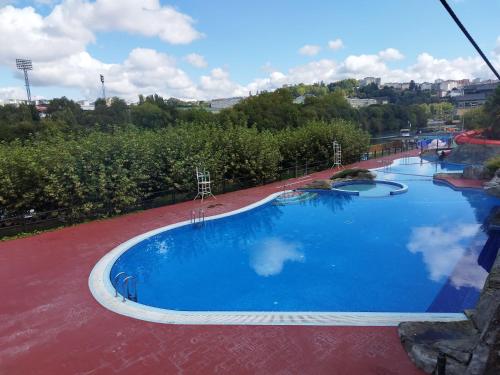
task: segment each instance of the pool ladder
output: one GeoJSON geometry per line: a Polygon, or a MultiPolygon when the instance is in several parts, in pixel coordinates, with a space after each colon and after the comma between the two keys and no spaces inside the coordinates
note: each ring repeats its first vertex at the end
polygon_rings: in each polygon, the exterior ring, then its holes
{"type": "Polygon", "coordinates": [[[199,209],[197,213],[195,210],[192,210],[191,212],[190,219],[190,223],[199,226],[199,227],[204,226],[205,220],[205,212],[203,209],[199,209]]]}
{"type": "Polygon", "coordinates": [[[113,285],[115,289],[115,297],[119,297],[118,296],[119,283],[121,282],[121,288],[122,302],[126,302],[126,298],[132,301],[137,302],[138,293],[137,292],[137,279],[133,276],[128,275],[123,271],[116,274],[113,280],[113,285]],[[130,287],[131,283],[133,286],[133,288],[130,287]]]}

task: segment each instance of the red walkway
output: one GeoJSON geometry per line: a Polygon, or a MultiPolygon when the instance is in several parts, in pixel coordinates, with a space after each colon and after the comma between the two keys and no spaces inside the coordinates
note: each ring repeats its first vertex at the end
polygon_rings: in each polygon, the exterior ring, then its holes
{"type": "MultiPolygon", "coordinates": [[[[87,285],[89,273],[96,262],[106,253],[120,243],[140,233],[188,218],[190,210],[201,203],[186,202],[107,220],[97,221],[21,239],[0,243],[0,286],[2,296],[0,306],[0,374],[157,374],[220,374],[420,374],[409,360],[400,344],[395,327],[227,326],[177,326],[148,323],[115,314],[100,306],[92,297],[87,285]]],[[[222,205],[209,209],[210,214],[232,210],[248,204],[279,190],[282,182],[218,196],[216,202],[222,205]]],[[[382,166],[378,160],[358,164],[367,167],[382,166]]],[[[331,170],[313,176],[331,176],[331,170]]]]}
{"type": "Polygon", "coordinates": [[[441,175],[438,177],[434,177],[435,180],[440,181],[446,182],[456,188],[482,188],[487,181],[488,183],[488,180],[477,180],[473,179],[455,178],[451,176],[441,175]]]}

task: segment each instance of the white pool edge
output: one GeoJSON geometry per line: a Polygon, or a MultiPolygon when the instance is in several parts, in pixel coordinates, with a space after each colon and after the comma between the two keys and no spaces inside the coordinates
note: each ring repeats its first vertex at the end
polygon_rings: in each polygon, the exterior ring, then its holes
{"type": "MultiPolygon", "coordinates": [[[[88,282],[90,291],[95,299],[104,307],[116,313],[133,318],[149,322],[168,324],[199,325],[307,325],[330,326],[395,326],[404,321],[456,321],[465,320],[466,316],[462,313],[391,313],[353,312],[260,312],[238,311],[179,311],[157,308],[127,300],[123,303],[121,295],[115,296],[115,291],[109,277],[112,266],[123,253],[136,244],[152,236],[165,231],[191,224],[188,220],[155,229],[132,238],[114,248],[100,259],[91,271],[88,282]]],[[[225,213],[208,217],[204,220],[214,220],[234,215],[247,211],[267,203],[284,192],[280,191],[245,207],[225,213]]]]}

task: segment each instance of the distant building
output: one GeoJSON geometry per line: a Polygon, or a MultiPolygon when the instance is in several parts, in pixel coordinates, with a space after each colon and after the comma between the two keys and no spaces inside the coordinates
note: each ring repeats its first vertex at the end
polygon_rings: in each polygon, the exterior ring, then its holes
{"type": "Polygon", "coordinates": [[[359,86],[362,87],[372,84],[377,84],[375,85],[380,86],[381,82],[381,78],[371,77],[366,77],[360,80],[359,81],[359,86]]]}
{"type": "Polygon", "coordinates": [[[478,84],[474,84],[463,87],[463,95],[453,97],[453,100],[456,106],[456,112],[458,115],[462,115],[469,110],[483,105],[485,104],[489,96],[493,94],[496,89],[500,84],[500,81],[488,81],[485,83],[482,82],[478,84]]]}
{"type": "Polygon", "coordinates": [[[293,100],[293,103],[296,104],[304,104],[306,98],[311,97],[315,97],[315,95],[308,93],[299,96],[293,100]]]}
{"type": "Polygon", "coordinates": [[[404,84],[397,82],[390,82],[388,83],[384,83],[383,86],[385,87],[389,87],[398,90],[402,90],[402,85],[404,84]]]}
{"type": "Polygon", "coordinates": [[[404,82],[406,83],[401,83],[401,90],[409,90],[410,86],[410,83],[408,82],[404,82]]]}
{"type": "Polygon", "coordinates": [[[368,106],[378,104],[378,102],[376,99],[370,98],[363,99],[359,98],[347,98],[347,100],[352,107],[355,108],[367,107],[368,106]]]}
{"type": "Polygon", "coordinates": [[[458,87],[458,85],[457,81],[449,80],[445,81],[443,81],[439,83],[439,88],[441,91],[445,91],[447,92],[453,89],[458,87]]]}
{"type": "Polygon", "coordinates": [[[459,88],[454,88],[450,91],[447,94],[447,96],[451,97],[451,98],[460,96],[464,95],[464,91],[462,87],[457,87],[459,88]]]}
{"type": "Polygon", "coordinates": [[[433,84],[429,82],[424,82],[419,85],[420,90],[425,91],[434,89],[433,88],[433,84]]]}
{"type": "Polygon", "coordinates": [[[230,108],[239,103],[244,98],[240,97],[231,97],[233,98],[228,98],[214,99],[208,102],[210,110],[215,112],[224,109],[230,108]]]}
{"type": "Polygon", "coordinates": [[[76,102],[79,106],[80,104],[81,109],[85,111],[94,110],[95,108],[95,103],[88,100],[80,100],[76,102]]]}
{"type": "Polygon", "coordinates": [[[17,107],[18,106],[24,104],[28,104],[28,101],[26,100],[19,99],[15,99],[9,98],[11,99],[6,99],[1,101],[0,104],[3,105],[12,105],[17,107]]]}

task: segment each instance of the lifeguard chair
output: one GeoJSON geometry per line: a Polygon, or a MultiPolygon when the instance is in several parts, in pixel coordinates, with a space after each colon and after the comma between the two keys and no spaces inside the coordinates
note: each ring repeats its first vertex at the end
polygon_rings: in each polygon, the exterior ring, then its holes
{"type": "Polygon", "coordinates": [[[211,181],[210,174],[209,172],[205,170],[201,171],[197,166],[196,169],[196,175],[198,187],[198,192],[195,198],[193,199],[195,200],[199,197],[201,197],[201,201],[203,201],[205,197],[210,196],[214,197],[214,199],[216,199],[214,195],[212,194],[211,189],[211,181]]]}

